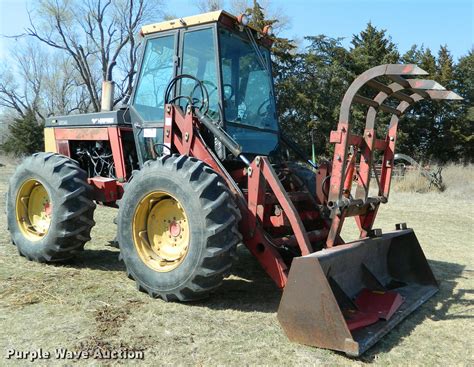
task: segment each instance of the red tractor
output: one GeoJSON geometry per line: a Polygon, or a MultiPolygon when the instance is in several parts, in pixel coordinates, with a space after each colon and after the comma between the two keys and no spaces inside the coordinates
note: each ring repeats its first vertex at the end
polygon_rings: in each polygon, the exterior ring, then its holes
{"type": "Polygon", "coordinates": [[[272,77],[270,49],[272,41],[268,28],[262,31],[249,26],[246,16],[234,17],[223,10],[142,27],[144,45],[136,84],[128,107],[111,110],[112,81],[104,82],[102,112],[48,118],[45,129],[45,152],[26,158],[11,178],[7,199],[8,224],[12,239],[20,254],[30,260],[45,262],[63,261],[74,257],[90,239],[96,203],[118,208],[117,228],[120,253],[130,278],[135,280],[140,290],[168,301],[189,301],[203,298],[215,291],[230,272],[236,246],[242,242],[256,258],[283,293],[278,318],[289,339],[305,344],[343,351],[350,355],[360,355],[439,289],[412,229],[401,223],[391,232],[383,234],[372,227],[379,207],[388,200],[399,119],[408,108],[421,99],[460,99],[434,81],[413,78],[427,73],[414,65],[382,65],[366,71],[353,82],[343,98],[339,121],[329,140],[335,145],[333,163],[313,163],[279,128],[272,77]],[[367,106],[366,127],[359,135],[351,129],[350,108],[355,103],[367,106]],[[354,217],[360,230],[360,239],[346,243],[341,237],[342,226],[347,217],[354,217]],[[386,136],[376,137],[375,124],[378,110],[392,115],[386,136]],[[375,153],[383,158],[382,170],[376,177],[375,197],[369,195],[375,153]],[[303,163],[288,159],[291,150],[303,163]]]}

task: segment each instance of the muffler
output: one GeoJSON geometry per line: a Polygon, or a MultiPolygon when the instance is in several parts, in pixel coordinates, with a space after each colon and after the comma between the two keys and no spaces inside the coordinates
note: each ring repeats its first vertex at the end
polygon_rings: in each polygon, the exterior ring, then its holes
{"type": "Polygon", "coordinates": [[[402,320],[438,291],[438,285],[414,233],[412,229],[400,229],[375,238],[368,238],[316,252],[293,260],[278,312],[278,318],[289,339],[302,344],[341,351],[351,356],[359,356],[379,340],[402,320]]]}

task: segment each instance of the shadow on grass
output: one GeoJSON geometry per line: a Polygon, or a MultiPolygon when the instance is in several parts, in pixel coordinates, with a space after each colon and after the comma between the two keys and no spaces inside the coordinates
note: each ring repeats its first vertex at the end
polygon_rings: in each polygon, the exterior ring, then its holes
{"type": "MultiPolygon", "coordinates": [[[[455,319],[473,319],[472,315],[468,314],[470,309],[474,308],[474,301],[467,299],[467,295],[474,293],[471,289],[456,289],[459,280],[466,279],[465,273],[470,271],[464,270],[464,266],[458,264],[432,260],[429,263],[440,286],[439,292],[399,324],[362,356],[358,360],[368,363],[374,362],[378,354],[389,352],[394,347],[398,345],[403,339],[411,334],[414,329],[426,319],[440,322],[455,319]],[[451,313],[450,310],[453,305],[462,306],[461,311],[451,313]],[[436,307],[439,303],[441,307],[436,307]]],[[[244,248],[239,248],[237,252],[239,260],[235,262],[232,271],[232,276],[224,281],[222,285],[209,299],[191,303],[197,306],[220,310],[231,309],[246,312],[276,313],[278,308],[282,292],[277,288],[252,255],[244,248]]],[[[75,260],[66,266],[77,268],[85,268],[109,271],[126,271],[123,263],[118,260],[118,251],[111,249],[103,249],[99,250],[86,250],[75,260]]]]}
{"type": "MultiPolygon", "coordinates": [[[[377,344],[358,359],[369,363],[375,360],[377,355],[389,351],[396,346],[426,319],[437,321],[445,321],[453,319],[473,319],[472,315],[468,314],[470,309],[474,308],[474,301],[467,299],[467,295],[474,293],[472,290],[462,289],[456,289],[459,280],[467,278],[462,274],[466,272],[463,265],[433,260],[429,262],[440,287],[440,291],[405,319],[380,340],[377,344]],[[453,305],[462,306],[462,310],[458,312],[449,312],[453,305]]],[[[276,313],[279,305],[281,293],[252,256],[246,249],[238,249],[239,261],[235,264],[233,272],[234,277],[225,280],[222,286],[210,299],[199,303],[200,306],[216,309],[233,309],[245,312],[257,312],[276,313]]]]}
{"type": "Polygon", "coordinates": [[[118,260],[119,252],[111,248],[112,249],[86,249],[80,253],[73,259],[68,263],[63,265],[73,268],[80,269],[89,269],[107,271],[121,271],[125,272],[125,268],[124,263],[118,260]]]}
{"type": "Polygon", "coordinates": [[[231,277],[225,279],[223,283],[210,298],[195,303],[200,306],[219,310],[232,309],[245,312],[257,312],[274,313],[277,311],[282,292],[277,287],[261,267],[257,261],[244,246],[240,246],[237,250],[238,260],[233,262],[231,277]]]}
{"type": "Polygon", "coordinates": [[[429,319],[436,322],[446,321],[456,319],[473,319],[472,313],[468,314],[469,310],[474,306],[474,301],[466,299],[466,295],[474,293],[472,290],[462,289],[455,289],[458,284],[460,279],[467,279],[463,274],[464,270],[464,265],[433,260],[428,261],[439,284],[439,291],[430,299],[399,324],[361,357],[359,359],[367,363],[375,362],[377,354],[388,352],[394,347],[398,345],[404,338],[411,334],[414,329],[425,320],[429,319]],[[449,310],[453,305],[462,306],[462,311],[450,313],[449,310]],[[442,306],[437,307],[438,303],[442,306]]]}

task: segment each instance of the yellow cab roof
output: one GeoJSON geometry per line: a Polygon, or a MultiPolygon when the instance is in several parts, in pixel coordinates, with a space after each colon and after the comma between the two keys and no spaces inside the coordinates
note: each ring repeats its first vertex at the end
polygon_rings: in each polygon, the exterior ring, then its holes
{"type": "MultiPolygon", "coordinates": [[[[197,15],[174,19],[148,25],[142,26],[140,34],[145,35],[175,29],[211,23],[215,22],[219,22],[225,17],[237,23],[237,17],[227,12],[222,10],[215,11],[201,14],[197,15]]],[[[262,32],[252,27],[250,27],[258,32],[262,32]]]]}

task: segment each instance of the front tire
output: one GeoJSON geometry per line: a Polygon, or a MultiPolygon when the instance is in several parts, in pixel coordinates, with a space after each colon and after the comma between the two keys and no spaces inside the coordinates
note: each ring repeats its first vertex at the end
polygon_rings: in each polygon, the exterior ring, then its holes
{"type": "Polygon", "coordinates": [[[230,193],[223,179],[203,162],[191,157],[173,155],[145,163],[144,167],[134,175],[133,179],[125,188],[125,193],[119,204],[118,227],[118,239],[122,258],[126,266],[128,276],[136,281],[139,290],[146,292],[153,297],[159,297],[167,301],[190,301],[204,298],[221,284],[224,277],[229,273],[232,262],[232,254],[240,239],[237,228],[238,216],[230,193]]]}
{"type": "Polygon", "coordinates": [[[93,219],[93,213],[96,206],[91,198],[91,188],[87,182],[87,175],[76,162],[66,156],[50,153],[36,153],[23,161],[18,167],[10,180],[6,205],[8,226],[12,239],[20,254],[30,260],[41,262],[54,262],[67,260],[71,258],[79,251],[83,249],[85,243],[90,240],[90,232],[95,223],[93,219]]]}

